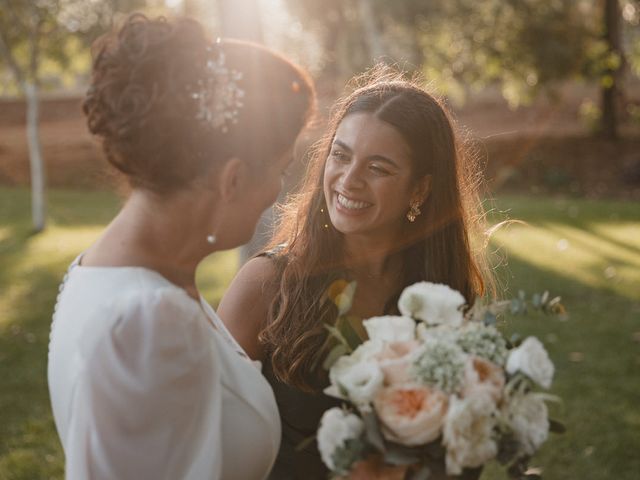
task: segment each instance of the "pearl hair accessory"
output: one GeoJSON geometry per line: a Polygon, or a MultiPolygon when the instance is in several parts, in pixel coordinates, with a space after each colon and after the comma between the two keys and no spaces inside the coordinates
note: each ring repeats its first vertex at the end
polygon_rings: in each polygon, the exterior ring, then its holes
{"type": "Polygon", "coordinates": [[[206,238],[207,243],[211,244],[211,245],[215,244],[217,239],[215,235],[211,234],[212,235],[208,235],[206,238]]]}
{"type": "Polygon", "coordinates": [[[210,125],[216,130],[227,133],[230,124],[237,124],[240,109],[244,106],[243,99],[246,91],[239,87],[239,83],[242,79],[242,73],[227,67],[225,55],[220,46],[220,40],[218,39],[215,47],[211,46],[207,47],[208,59],[207,58],[204,78],[198,80],[196,86],[188,85],[187,89],[191,98],[197,102],[197,111],[196,118],[210,125]]]}

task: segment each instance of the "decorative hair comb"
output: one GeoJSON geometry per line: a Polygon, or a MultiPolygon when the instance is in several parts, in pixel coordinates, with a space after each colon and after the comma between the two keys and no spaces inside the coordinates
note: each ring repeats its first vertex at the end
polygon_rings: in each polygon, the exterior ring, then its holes
{"type": "MultiPolygon", "coordinates": [[[[243,99],[246,93],[239,85],[243,76],[241,72],[227,67],[224,52],[216,44],[217,48],[207,47],[208,58],[206,62],[204,77],[198,80],[195,89],[189,84],[190,97],[198,102],[196,118],[202,121],[223,133],[227,133],[230,125],[237,123],[240,109],[244,106],[243,99]]],[[[219,40],[215,43],[219,44],[219,40]]]]}

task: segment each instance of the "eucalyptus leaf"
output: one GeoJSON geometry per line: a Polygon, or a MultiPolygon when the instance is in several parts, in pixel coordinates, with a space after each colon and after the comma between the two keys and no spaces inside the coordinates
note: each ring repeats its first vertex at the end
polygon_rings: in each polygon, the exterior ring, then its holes
{"type": "Polygon", "coordinates": [[[388,444],[384,456],[385,463],[397,466],[405,466],[417,463],[421,460],[421,453],[419,449],[396,444],[388,444]]]}
{"type": "Polygon", "coordinates": [[[369,444],[371,444],[377,451],[384,453],[386,450],[384,439],[380,427],[379,422],[375,414],[371,412],[361,414],[365,427],[365,437],[369,444]]]}
{"type": "Polygon", "coordinates": [[[336,469],[339,473],[346,474],[348,473],[354,463],[363,459],[366,448],[366,444],[359,438],[353,438],[345,441],[344,445],[337,448],[333,454],[333,459],[336,469]]]}
{"type": "Polygon", "coordinates": [[[540,294],[536,293],[537,294],[534,294],[531,301],[533,306],[536,308],[540,308],[542,304],[540,294]]]}
{"type": "Polygon", "coordinates": [[[516,314],[520,313],[521,309],[521,301],[515,298],[511,300],[510,309],[511,314],[516,314]]]}
{"type": "Polygon", "coordinates": [[[484,324],[488,326],[495,326],[497,322],[497,318],[496,315],[488,311],[487,311],[484,316],[483,321],[484,324]]]}

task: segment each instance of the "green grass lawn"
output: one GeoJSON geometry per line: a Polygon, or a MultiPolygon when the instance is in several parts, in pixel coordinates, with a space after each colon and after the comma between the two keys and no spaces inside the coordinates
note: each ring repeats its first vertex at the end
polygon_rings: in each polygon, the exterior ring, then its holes
{"type": "MultiPolygon", "coordinates": [[[[567,319],[537,316],[526,319],[509,319],[507,328],[525,334],[535,334],[545,341],[558,372],[552,392],[564,398],[564,406],[554,408],[554,415],[565,420],[569,433],[551,438],[532,464],[542,467],[545,479],[637,479],[640,471],[640,263],[640,203],[631,203],[520,197],[500,197],[496,208],[528,223],[509,226],[496,233],[492,245],[506,260],[500,270],[501,283],[510,295],[521,289],[530,292],[546,289],[561,296],[570,313],[567,319]]],[[[119,202],[111,193],[56,191],[49,193],[49,227],[43,235],[30,235],[28,190],[0,188],[0,437],[0,479],[63,479],[63,458],[51,416],[46,384],[46,357],[50,320],[60,280],[67,266],[79,252],[87,247],[117,210],[119,202]]],[[[237,253],[231,252],[214,255],[203,264],[198,280],[206,298],[216,304],[235,271],[237,253]]],[[[505,478],[493,467],[485,472],[483,479],[505,478]]],[[[503,219],[505,214],[498,212],[492,218],[503,219]]]]}

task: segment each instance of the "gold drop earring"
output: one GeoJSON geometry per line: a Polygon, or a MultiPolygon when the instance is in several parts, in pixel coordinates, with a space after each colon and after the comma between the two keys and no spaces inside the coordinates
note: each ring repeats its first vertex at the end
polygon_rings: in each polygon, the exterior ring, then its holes
{"type": "Polygon", "coordinates": [[[421,213],[420,207],[420,203],[417,201],[413,201],[410,206],[410,209],[406,216],[409,221],[409,222],[413,223],[416,219],[421,213]]]}

